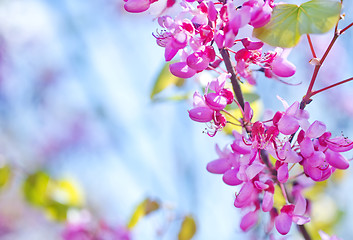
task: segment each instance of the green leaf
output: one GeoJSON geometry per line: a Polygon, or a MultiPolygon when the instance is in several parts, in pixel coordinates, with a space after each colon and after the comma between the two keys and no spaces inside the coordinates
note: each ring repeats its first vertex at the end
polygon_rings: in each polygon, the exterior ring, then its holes
{"type": "Polygon", "coordinates": [[[340,2],[328,0],[312,0],[298,6],[294,4],[279,4],[274,8],[270,23],[260,28],[254,28],[253,35],[264,42],[270,45],[286,48],[294,47],[299,42],[301,35],[314,33],[315,34],[324,33],[333,28],[339,19],[342,5],[340,2]]]}
{"type": "Polygon", "coordinates": [[[138,222],[141,218],[149,214],[154,211],[158,210],[160,206],[158,202],[147,198],[138,205],[135,210],[128,224],[128,228],[133,228],[138,222]]]}
{"type": "Polygon", "coordinates": [[[4,187],[9,181],[11,176],[11,169],[9,165],[3,165],[0,169],[0,188],[4,187]]]}
{"type": "Polygon", "coordinates": [[[196,232],[196,224],[194,218],[190,215],[186,216],[185,216],[181,226],[181,228],[178,235],[178,240],[188,240],[192,239],[192,238],[196,232]]]}
{"type": "Polygon", "coordinates": [[[23,189],[24,195],[27,201],[31,204],[40,208],[46,212],[50,218],[54,220],[61,221],[65,221],[66,219],[67,213],[70,208],[77,208],[81,207],[83,200],[80,192],[78,188],[71,182],[67,180],[55,180],[50,178],[49,174],[44,171],[40,170],[28,176],[25,180],[23,184],[23,189]]]}
{"type": "Polygon", "coordinates": [[[250,104],[254,102],[260,98],[260,96],[258,94],[254,93],[243,93],[243,94],[245,101],[249,102],[250,104]]]}
{"type": "Polygon", "coordinates": [[[43,207],[44,205],[45,207],[49,200],[49,197],[47,193],[47,189],[50,181],[50,178],[48,174],[42,171],[39,171],[35,173],[28,176],[23,184],[23,188],[24,194],[25,197],[28,202],[34,205],[43,207]]]}
{"type": "Polygon", "coordinates": [[[162,69],[153,87],[153,89],[151,95],[151,99],[154,100],[156,94],[160,93],[162,91],[168,87],[172,85],[174,85],[178,87],[180,87],[184,84],[185,80],[186,79],[184,79],[177,77],[170,73],[169,69],[169,65],[174,62],[169,62],[171,63],[166,63],[162,69]]]}

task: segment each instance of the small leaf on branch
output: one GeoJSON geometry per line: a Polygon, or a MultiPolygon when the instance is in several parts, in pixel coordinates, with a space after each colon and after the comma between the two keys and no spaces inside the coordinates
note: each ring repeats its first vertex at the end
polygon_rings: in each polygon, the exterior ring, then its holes
{"type": "Polygon", "coordinates": [[[260,28],[254,28],[253,35],[269,45],[287,48],[291,48],[298,44],[301,35],[315,33],[313,34],[318,34],[327,32],[335,26],[340,17],[340,13],[342,5],[340,2],[329,0],[312,0],[298,6],[294,4],[278,4],[274,9],[271,20],[268,24],[260,28]]]}
{"type": "Polygon", "coordinates": [[[194,218],[190,215],[186,216],[185,216],[181,226],[181,228],[178,235],[178,240],[188,240],[192,239],[192,238],[196,232],[196,224],[194,218]]]}
{"type": "Polygon", "coordinates": [[[185,79],[184,79],[177,77],[170,73],[169,69],[169,65],[173,62],[169,63],[166,63],[162,69],[153,87],[151,94],[151,99],[154,100],[155,100],[155,95],[159,93],[168,87],[172,85],[179,87],[183,86],[185,79]]]}
{"type": "Polygon", "coordinates": [[[158,202],[147,198],[138,205],[135,210],[128,224],[128,228],[133,228],[138,222],[141,218],[159,209],[160,206],[158,202]]]}

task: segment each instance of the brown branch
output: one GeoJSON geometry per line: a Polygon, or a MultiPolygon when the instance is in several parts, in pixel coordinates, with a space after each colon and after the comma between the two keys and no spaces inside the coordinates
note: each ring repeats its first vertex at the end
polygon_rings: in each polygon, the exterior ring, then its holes
{"type": "Polygon", "coordinates": [[[228,50],[224,48],[223,48],[219,50],[221,54],[225,64],[227,70],[231,75],[231,81],[235,95],[236,99],[244,111],[244,100],[242,92],[233,67],[228,50]]]}

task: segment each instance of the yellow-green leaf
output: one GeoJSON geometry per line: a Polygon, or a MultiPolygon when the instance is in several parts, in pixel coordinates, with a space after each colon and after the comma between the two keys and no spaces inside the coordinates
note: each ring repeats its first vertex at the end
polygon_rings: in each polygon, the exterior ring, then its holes
{"type": "Polygon", "coordinates": [[[183,85],[185,80],[186,79],[184,79],[177,77],[170,73],[169,69],[169,65],[173,62],[169,63],[166,63],[162,69],[153,87],[153,89],[151,93],[151,99],[154,100],[156,94],[160,93],[162,91],[168,87],[172,85],[178,86],[179,87],[183,85]]]}
{"type": "Polygon", "coordinates": [[[135,210],[128,224],[128,228],[133,228],[138,222],[141,218],[149,214],[154,211],[159,209],[160,206],[158,202],[147,198],[138,205],[135,210]]]}
{"type": "Polygon", "coordinates": [[[311,0],[300,5],[300,6],[293,4],[278,4],[274,9],[270,22],[263,27],[254,29],[253,35],[269,45],[289,48],[294,46],[299,42],[301,35],[314,33],[315,34],[324,33],[333,28],[339,19],[342,4],[338,1],[326,0],[311,0]]]}
{"type": "Polygon", "coordinates": [[[190,215],[186,216],[185,216],[180,229],[178,236],[178,240],[188,240],[192,239],[192,238],[196,232],[196,224],[194,218],[190,215]]]}
{"type": "Polygon", "coordinates": [[[0,169],[0,188],[4,187],[8,182],[11,176],[11,169],[9,165],[3,165],[0,169]]]}
{"type": "Polygon", "coordinates": [[[83,200],[81,192],[79,188],[72,182],[64,179],[58,180],[51,179],[47,172],[41,171],[37,171],[26,178],[23,184],[23,189],[24,195],[27,201],[31,204],[40,208],[47,213],[48,217],[52,218],[53,220],[62,221],[66,220],[67,213],[70,208],[78,208],[82,206],[83,200]]]}
{"type": "Polygon", "coordinates": [[[23,184],[23,190],[27,201],[34,205],[39,206],[44,206],[48,203],[49,199],[49,197],[47,193],[47,189],[49,185],[50,179],[49,175],[43,171],[39,171],[35,173],[28,176],[23,184]]]}

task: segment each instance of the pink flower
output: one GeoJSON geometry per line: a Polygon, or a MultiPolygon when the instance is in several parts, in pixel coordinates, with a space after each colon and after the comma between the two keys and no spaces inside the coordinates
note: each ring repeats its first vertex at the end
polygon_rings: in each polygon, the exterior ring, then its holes
{"type": "Polygon", "coordinates": [[[196,74],[196,70],[193,69],[188,66],[186,62],[178,62],[169,65],[169,69],[172,74],[177,77],[184,78],[189,78],[195,75],[196,74]]]}
{"type": "Polygon", "coordinates": [[[189,67],[197,71],[202,71],[206,69],[209,66],[210,62],[214,61],[215,59],[215,52],[212,46],[207,46],[205,47],[201,47],[201,49],[188,56],[186,62],[189,67]]]}
{"type": "Polygon", "coordinates": [[[258,211],[254,210],[256,211],[251,211],[249,212],[245,215],[243,217],[240,224],[240,228],[245,232],[252,228],[258,221],[258,211]]]}
{"type": "Polygon", "coordinates": [[[203,97],[197,92],[195,92],[194,95],[193,100],[194,98],[194,108],[190,110],[189,111],[189,117],[193,120],[199,122],[210,122],[213,118],[214,114],[214,110],[213,110],[207,106],[203,97]]]}
{"type": "Polygon", "coordinates": [[[283,206],[281,210],[279,215],[276,217],[275,222],[275,226],[277,230],[280,234],[285,235],[289,232],[292,224],[292,222],[294,222],[299,225],[302,225],[310,221],[310,218],[302,216],[305,212],[306,208],[306,203],[301,202],[299,203],[298,204],[299,208],[295,205],[291,204],[283,206]]]}
{"type": "Polygon", "coordinates": [[[272,6],[269,5],[268,1],[265,1],[251,0],[243,4],[252,6],[251,13],[251,19],[249,23],[251,25],[255,28],[258,28],[263,26],[267,24],[271,19],[272,10],[272,6]]]}
{"type": "Polygon", "coordinates": [[[149,9],[150,5],[154,2],[159,1],[157,0],[123,0],[125,1],[124,8],[127,11],[133,13],[138,13],[143,12],[149,9]]]}
{"type": "Polygon", "coordinates": [[[280,77],[290,77],[294,75],[296,71],[296,67],[290,62],[286,59],[283,58],[279,56],[277,56],[274,60],[271,65],[272,67],[272,72],[276,75],[280,77]]]}
{"type": "Polygon", "coordinates": [[[192,120],[199,122],[209,122],[213,120],[214,128],[215,128],[213,133],[209,134],[210,136],[214,136],[219,129],[223,128],[226,124],[226,120],[220,111],[224,109],[227,105],[232,103],[234,99],[234,94],[229,90],[224,88],[226,80],[231,76],[228,74],[222,74],[216,79],[212,81],[207,85],[204,96],[202,96],[197,92],[195,92],[194,97],[194,108],[189,111],[189,115],[192,120]]]}

